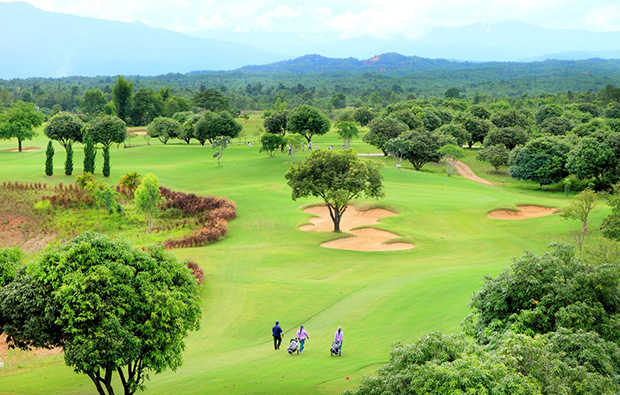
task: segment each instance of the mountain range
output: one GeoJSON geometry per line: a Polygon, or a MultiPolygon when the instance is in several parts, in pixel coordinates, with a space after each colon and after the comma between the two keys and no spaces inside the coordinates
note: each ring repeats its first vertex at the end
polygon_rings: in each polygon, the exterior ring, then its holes
{"type": "Polygon", "coordinates": [[[390,65],[402,63],[401,70],[419,67],[444,67],[448,59],[460,62],[448,62],[454,67],[468,67],[474,62],[540,61],[548,59],[570,60],[596,58],[620,59],[620,32],[591,32],[572,30],[551,30],[511,21],[490,25],[477,24],[455,28],[435,28],[419,39],[409,40],[402,38],[379,40],[367,37],[342,41],[334,37],[324,37],[318,41],[307,40],[302,44],[292,37],[278,37],[264,33],[245,35],[241,33],[222,32],[209,38],[191,36],[168,30],[152,28],[140,22],[124,23],[43,11],[23,2],[0,3],[0,47],[2,51],[0,62],[0,79],[10,78],[116,75],[158,75],[170,73],[186,73],[199,70],[230,70],[237,69],[241,72],[272,72],[276,71],[307,72],[347,70],[360,67],[365,70],[384,71],[386,58],[390,60],[390,65]],[[327,61],[325,56],[335,57],[339,60],[327,61]],[[294,63],[284,60],[299,57],[294,63]],[[308,53],[316,53],[321,55],[303,55],[308,53]]]}

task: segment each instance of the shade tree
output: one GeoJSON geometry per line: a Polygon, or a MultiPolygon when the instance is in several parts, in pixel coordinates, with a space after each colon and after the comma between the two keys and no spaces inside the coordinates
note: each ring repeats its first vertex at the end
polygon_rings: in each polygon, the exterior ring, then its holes
{"type": "Polygon", "coordinates": [[[45,127],[44,132],[48,138],[58,141],[66,151],[65,170],[66,168],[65,175],[71,175],[72,173],[73,152],[72,145],[75,142],[82,142],[84,125],[80,119],[68,113],[60,113],[51,118],[51,119],[45,127]]]}
{"type": "Polygon", "coordinates": [[[350,148],[351,140],[359,135],[359,130],[357,126],[356,122],[348,121],[338,121],[335,123],[336,131],[343,140],[346,149],[350,148]]]}
{"type": "Polygon", "coordinates": [[[263,123],[266,133],[286,135],[287,125],[288,111],[280,111],[274,113],[266,118],[263,123]]]}
{"type": "Polygon", "coordinates": [[[369,131],[363,136],[363,141],[378,148],[387,156],[387,152],[384,147],[386,142],[399,136],[410,129],[408,127],[404,122],[391,117],[387,117],[385,118],[376,118],[372,120],[369,126],[369,131]]]}
{"type": "Polygon", "coordinates": [[[410,131],[399,136],[409,141],[408,150],[403,157],[413,165],[414,169],[419,171],[427,162],[440,162],[441,157],[438,151],[442,145],[439,136],[435,133],[415,131],[410,131]]]}
{"type": "Polygon", "coordinates": [[[484,146],[490,146],[499,144],[503,144],[507,149],[512,150],[518,146],[526,144],[529,138],[524,129],[520,127],[502,127],[498,128],[494,128],[488,132],[487,136],[484,139],[484,146]]]}
{"type": "Polygon", "coordinates": [[[17,138],[18,142],[18,152],[22,152],[22,142],[33,138],[37,134],[35,129],[43,123],[44,117],[40,112],[36,110],[34,103],[27,103],[20,101],[12,103],[10,107],[0,114],[0,139],[6,139],[17,138]]]}
{"type": "Polygon", "coordinates": [[[495,145],[487,146],[483,148],[478,152],[477,156],[477,160],[490,163],[494,167],[496,172],[500,172],[499,171],[500,166],[504,166],[508,164],[509,159],[510,155],[510,151],[502,144],[497,144],[495,145]]]}
{"type": "Polygon", "coordinates": [[[566,164],[568,153],[571,147],[564,141],[556,138],[546,137],[543,137],[529,141],[524,147],[519,147],[513,150],[510,156],[509,163],[509,175],[515,179],[536,181],[542,186],[560,181],[568,175],[566,164]]]}
{"type": "Polygon", "coordinates": [[[150,137],[154,137],[159,139],[165,146],[169,140],[169,139],[178,138],[180,133],[181,133],[182,127],[181,123],[173,119],[164,117],[156,117],[147,127],[147,133],[150,137]]]}
{"type": "Polygon", "coordinates": [[[363,161],[351,150],[342,151],[318,150],[311,153],[304,161],[295,163],[285,175],[288,184],[292,189],[292,200],[305,197],[312,196],[321,198],[327,207],[334,225],[334,232],[339,232],[341,219],[350,201],[356,198],[382,198],[384,194],[382,181],[383,177],[375,163],[363,161]]]}
{"type": "Polygon", "coordinates": [[[308,143],[311,143],[311,140],[314,135],[323,135],[330,131],[331,124],[328,118],[321,112],[317,108],[306,105],[301,105],[294,109],[288,116],[287,123],[287,127],[290,132],[300,134],[305,137],[308,143]]]}
{"type": "Polygon", "coordinates": [[[284,136],[277,134],[266,133],[260,139],[261,143],[261,147],[259,151],[261,152],[265,152],[271,157],[275,156],[276,152],[284,147],[286,141],[284,136]]]}

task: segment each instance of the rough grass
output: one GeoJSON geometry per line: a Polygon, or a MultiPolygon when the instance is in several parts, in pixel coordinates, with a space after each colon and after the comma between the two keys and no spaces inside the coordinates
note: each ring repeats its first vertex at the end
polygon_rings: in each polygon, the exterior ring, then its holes
{"type": "MultiPolygon", "coordinates": [[[[427,331],[458,331],[460,321],[467,315],[470,294],[481,287],[484,274],[496,275],[525,250],[540,252],[551,242],[562,238],[571,224],[556,215],[519,221],[493,221],[485,216],[490,210],[520,202],[557,207],[566,206],[567,200],[562,193],[542,192],[535,185],[518,182],[489,188],[455,176],[447,184],[438,166],[428,165],[423,172],[395,169],[392,158],[372,158],[387,165],[383,169],[387,196],[379,204],[395,209],[400,215],[382,219],[381,227],[415,243],[416,249],[390,252],[360,252],[320,248],[326,236],[297,229],[306,216],[298,207],[319,202],[315,199],[292,200],[283,175],[290,168],[290,158],[284,153],[271,158],[259,152],[259,146],[233,145],[225,151],[221,167],[217,167],[211,148],[184,144],[163,145],[151,139],[151,145],[111,151],[112,177],[108,180],[101,178],[101,152],[97,158],[97,179],[115,184],[126,171],[154,172],[165,186],[198,194],[228,197],[237,204],[238,218],[230,222],[227,240],[206,247],[175,250],[178,259],[189,259],[202,265],[205,279],[202,294],[203,317],[201,329],[188,337],[183,366],[176,371],[152,376],[147,385],[149,394],[244,393],[336,393],[357,386],[363,374],[371,374],[388,359],[391,346],[395,341],[411,342],[427,331]],[[283,325],[285,344],[300,324],[304,324],[311,337],[302,356],[290,356],[283,350],[273,351],[270,329],[276,319],[283,325]],[[341,325],[346,333],[342,358],[329,358],[333,332],[341,325]]],[[[0,371],[0,394],[86,394],[94,391],[87,377],[73,373],[58,356],[0,371]]],[[[0,143],[0,180],[25,180],[69,183],[72,178],[63,176],[44,178],[44,151],[17,153],[5,151],[17,145],[13,141],[0,143]]],[[[321,148],[342,145],[336,133],[312,139],[321,148]]],[[[62,174],[63,149],[56,147],[55,174],[62,174]]],[[[378,152],[358,139],[352,145],[359,152],[378,152]]],[[[82,159],[81,147],[77,144],[74,162],[79,173],[82,159]]],[[[595,230],[606,210],[598,210],[591,221],[595,230]]],[[[44,146],[46,141],[41,138],[24,145],[44,146]]],[[[307,152],[299,152],[301,160],[307,152]]]]}

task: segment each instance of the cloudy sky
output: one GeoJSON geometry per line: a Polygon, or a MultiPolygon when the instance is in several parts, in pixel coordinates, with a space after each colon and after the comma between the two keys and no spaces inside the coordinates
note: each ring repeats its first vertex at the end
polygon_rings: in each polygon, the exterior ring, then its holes
{"type": "Polygon", "coordinates": [[[398,37],[411,39],[419,37],[435,26],[453,27],[476,23],[490,23],[513,20],[553,29],[576,29],[592,31],[620,31],[620,2],[616,0],[335,0],[309,0],[287,1],[256,0],[25,0],[36,7],[45,10],[126,22],[139,21],[156,28],[164,28],[204,37],[233,33],[237,37],[250,36],[254,34],[272,34],[284,33],[303,38],[327,36],[344,39],[364,37],[383,39],[398,37]]]}

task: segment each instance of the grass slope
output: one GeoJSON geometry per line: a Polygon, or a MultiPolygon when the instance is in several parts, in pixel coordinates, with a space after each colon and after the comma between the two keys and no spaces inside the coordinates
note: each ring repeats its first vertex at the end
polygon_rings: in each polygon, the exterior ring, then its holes
{"type": "MultiPolygon", "coordinates": [[[[357,385],[363,374],[371,374],[389,358],[390,346],[396,341],[411,342],[427,331],[458,331],[460,322],[468,313],[469,295],[481,286],[485,274],[495,275],[525,250],[542,251],[551,240],[560,240],[570,225],[557,215],[520,221],[488,220],[486,213],[495,208],[527,203],[563,207],[567,201],[563,194],[497,186],[483,186],[455,175],[448,183],[433,164],[426,173],[395,169],[392,162],[382,159],[387,197],[379,203],[396,209],[401,215],[383,219],[380,227],[409,238],[418,246],[413,250],[389,252],[356,252],[320,248],[319,243],[334,238],[332,234],[300,231],[296,228],[310,217],[298,208],[317,199],[292,200],[283,176],[289,167],[290,158],[282,153],[272,159],[259,152],[259,146],[233,145],[226,150],[219,169],[209,147],[180,144],[161,145],[153,139],[150,146],[111,150],[112,177],[108,181],[115,184],[125,171],[154,172],[165,186],[200,194],[224,196],[236,201],[238,218],[230,222],[228,239],[203,248],[175,250],[175,256],[199,261],[205,273],[202,328],[188,337],[183,366],[177,371],[152,376],[146,387],[151,394],[238,393],[337,393],[357,385]],[[289,356],[284,349],[273,351],[270,328],[277,319],[285,329],[284,346],[302,323],[311,335],[304,355],[289,356]],[[343,326],[345,334],[342,358],[330,358],[329,349],[336,327],[343,326]]],[[[0,368],[0,394],[92,394],[94,388],[86,376],[74,374],[59,355],[20,366],[0,368]]],[[[17,144],[0,141],[0,181],[11,180],[72,183],[74,178],[63,176],[64,151],[57,145],[54,178],[44,177],[45,150],[17,153],[7,151],[17,144]]],[[[334,132],[312,140],[322,148],[342,146],[334,132]]],[[[82,150],[78,144],[74,161],[77,174],[82,169],[82,150]]],[[[352,146],[359,152],[377,152],[357,139],[352,146]]],[[[44,147],[46,140],[39,138],[24,145],[44,147]]],[[[592,223],[597,227],[604,212],[599,210],[592,223]]],[[[102,158],[98,150],[97,171],[100,177],[102,158]]]]}

